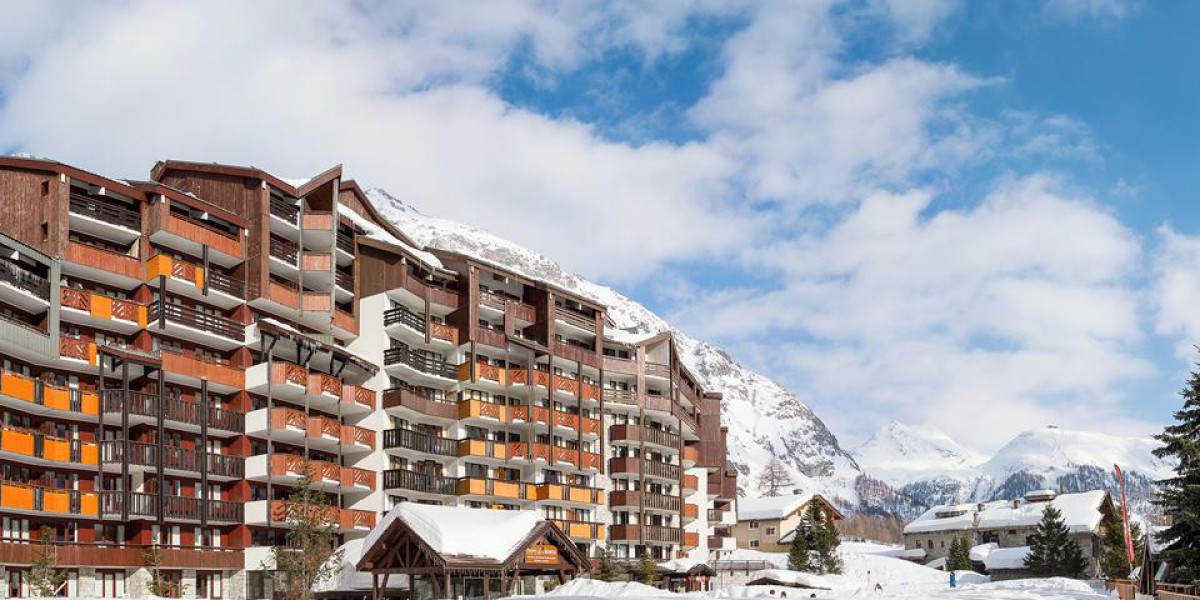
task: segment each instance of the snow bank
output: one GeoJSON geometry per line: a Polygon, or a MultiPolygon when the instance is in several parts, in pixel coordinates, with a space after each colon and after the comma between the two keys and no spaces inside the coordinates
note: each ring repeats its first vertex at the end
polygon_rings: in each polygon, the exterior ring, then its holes
{"type": "Polygon", "coordinates": [[[569,597],[605,598],[624,597],[647,597],[674,596],[678,594],[633,581],[625,582],[608,582],[591,579],[574,579],[543,595],[544,596],[569,597]]]}
{"type": "Polygon", "coordinates": [[[985,567],[990,571],[994,569],[1022,569],[1030,550],[1028,546],[1023,546],[1019,547],[1007,548],[993,550],[983,560],[985,567]]]}
{"type": "Polygon", "coordinates": [[[969,557],[971,561],[978,562],[984,561],[991,552],[1000,547],[997,543],[987,543],[972,547],[969,551],[969,557]]]}
{"type": "Polygon", "coordinates": [[[768,569],[755,572],[749,576],[751,581],[763,579],[774,581],[784,585],[823,589],[830,589],[831,587],[822,576],[804,572],[782,569],[768,569]]]}

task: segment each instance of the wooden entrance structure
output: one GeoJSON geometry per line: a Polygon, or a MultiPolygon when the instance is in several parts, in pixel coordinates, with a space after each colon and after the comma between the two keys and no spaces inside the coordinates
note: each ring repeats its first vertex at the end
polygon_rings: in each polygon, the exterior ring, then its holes
{"type": "MultiPolygon", "coordinates": [[[[418,600],[418,581],[427,581],[431,586],[434,598],[473,597],[492,598],[492,582],[499,581],[498,596],[511,595],[516,583],[524,576],[554,576],[561,584],[571,577],[592,571],[591,562],[552,521],[539,520],[524,539],[502,560],[492,557],[441,553],[400,517],[383,524],[387,529],[376,536],[370,547],[365,548],[357,565],[358,571],[372,573],[372,598],[380,600],[387,589],[390,574],[408,575],[410,599],[418,600]],[[465,594],[468,580],[475,584],[482,580],[481,595],[465,594]]],[[[486,544],[487,530],[474,532],[486,544]]]]}

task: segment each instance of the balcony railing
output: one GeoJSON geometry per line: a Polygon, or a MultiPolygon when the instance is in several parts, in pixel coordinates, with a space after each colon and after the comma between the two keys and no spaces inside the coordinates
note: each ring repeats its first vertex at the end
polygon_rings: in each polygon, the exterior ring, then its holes
{"type": "Polygon", "coordinates": [[[628,404],[632,405],[637,403],[636,394],[633,390],[624,390],[608,388],[604,388],[602,392],[602,397],[605,402],[612,402],[622,404],[628,404]]]}
{"type": "Polygon", "coordinates": [[[204,453],[172,446],[161,446],[157,444],[118,440],[108,440],[101,443],[101,455],[105,463],[119,463],[126,458],[130,464],[156,468],[160,451],[164,460],[163,468],[198,473],[201,465],[200,461],[206,460],[208,472],[213,475],[240,479],[244,474],[244,459],[238,456],[204,453]]]}
{"type": "Polygon", "coordinates": [[[44,300],[49,300],[49,281],[42,277],[26,269],[8,258],[0,258],[0,280],[30,293],[44,300]]]}
{"type": "Polygon", "coordinates": [[[240,299],[245,299],[245,283],[211,269],[206,273],[208,288],[219,291],[240,299]]]}
{"type": "Polygon", "coordinates": [[[138,212],[125,208],[94,198],[72,193],[69,203],[70,212],[136,231],[141,231],[140,216],[138,212]]]}
{"type": "Polygon", "coordinates": [[[642,541],[672,544],[679,544],[683,538],[681,529],[674,527],[628,524],[617,524],[610,528],[610,539],[614,541],[642,541]]]}
{"type": "Polygon", "coordinates": [[[610,460],[610,473],[638,473],[678,481],[682,475],[681,466],[659,461],[643,460],[633,457],[615,457],[610,460]]]}
{"type": "Polygon", "coordinates": [[[383,488],[388,489],[402,489],[424,493],[446,495],[452,495],[456,493],[457,479],[436,475],[424,474],[402,469],[384,470],[383,477],[383,488]]]}
{"type": "Polygon", "coordinates": [[[271,237],[269,243],[269,251],[271,256],[293,266],[298,264],[300,254],[298,246],[290,241],[275,237],[271,237]]]}
{"type": "MultiPolygon", "coordinates": [[[[109,415],[120,415],[123,405],[128,404],[130,414],[154,418],[158,417],[159,399],[157,395],[118,389],[106,389],[100,391],[100,400],[103,411],[109,415]]],[[[201,425],[201,414],[204,408],[199,403],[186,401],[179,399],[167,399],[163,413],[165,419],[197,426],[201,425]]],[[[244,414],[236,411],[209,406],[207,410],[209,427],[229,431],[240,432],[244,430],[244,414]]]]}
{"type": "Polygon", "coordinates": [[[337,235],[337,248],[349,254],[354,255],[354,244],[352,239],[349,235],[339,232],[337,235]]]}
{"type": "Polygon", "coordinates": [[[420,391],[404,387],[398,387],[384,391],[383,398],[385,409],[399,406],[411,409],[426,415],[446,419],[458,419],[458,403],[454,401],[447,401],[435,399],[420,391]]]}
{"type": "Polygon", "coordinates": [[[74,439],[65,439],[30,430],[5,425],[0,427],[0,450],[7,452],[50,461],[91,465],[97,464],[97,447],[95,443],[74,439]]]}
{"type": "Polygon", "coordinates": [[[335,270],[335,284],[339,287],[345,290],[352,291],[354,290],[354,283],[353,276],[340,270],[335,270]]]}
{"type": "Polygon", "coordinates": [[[389,327],[393,325],[403,325],[416,332],[424,335],[426,330],[426,317],[410,310],[402,306],[398,306],[384,312],[384,323],[385,327],[389,327]]]}
{"type": "Polygon", "coordinates": [[[645,375],[666,378],[670,378],[670,370],[669,365],[651,362],[646,362],[644,366],[645,375]]]}
{"type": "MultiPolygon", "coordinates": [[[[243,523],[244,511],[243,503],[172,495],[163,495],[163,516],[164,520],[189,521],[201,521],[202,510],[207,510],[207,520],[216,522],[243,523]]],[[[108,516],[119,516],[127,506],[129,516],[140,518],[157,518],[159,514],[159,496],[155,493],[147,493],[116,491],[101,492],[101,514],[108,516]]]]}
{"type": "Polygon", "coordinates": [[[170,303],[154,302],[149,308],[148,321],[156,321],[161,315],[166,315],[166,320],[241,342],[245,342],[245,328],[237,322],[223,317],[202,312],[190,307],[170,303]]]}
{"type": "Polygon", "coordinates": [[[612,505],[617,506],[643,506],[648,509],[675,512],[680,512],[682,504],[681,498],[677,496],[634,490],[616,490],[611,493],[612,505]]]}
{"type": "Polygon", "coordinates": [[[680,439],[678,434],[646,426],[626,425],[613,425],[610,430],[612,440],[641,441],[671,448],[678,448],[680,439]]]}
{"type": "Polygon", "coordinates": [[[457,455],[457,441],[451,439],[406,429],[396,429],[383,430],[383,443],[385,449],[402,448],[436,455],[452,457],[457,455]]]}
{"type": "Polygon", "coordinates": [[[12,509],[54,514],[96,515],[98,511],[96,493],[25,484],[16,482],[0,481],[0,509],[12,509]]]}
{"type": "Polygon", "coordinates": [[[384,364],[389,365],[402,364],[416,370],[431,375],[451,379],[456,378],[457,372],[456,366],[447,363],[439,359],[415,353],[403,346],[386,349],[384,353],[384,364]]]}
{"type": "Polygon", "coordinates": [[[574,325],[588,331],[594,330],[596,326],[596,321],[595,317],[589,317],[578,312],[561,306],[556,306],[556,317],[567,323],[574,325]]]}
{"type": "Polygon", "coordinates": [[[274,196],[270,197],[270,214],[294,225],[298,225],[299,219],[299,207],[274,196]]]}

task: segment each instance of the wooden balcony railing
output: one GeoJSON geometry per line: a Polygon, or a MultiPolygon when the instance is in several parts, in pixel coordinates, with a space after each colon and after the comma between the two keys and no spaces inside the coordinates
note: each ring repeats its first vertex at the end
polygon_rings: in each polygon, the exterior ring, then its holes
{"type": "Polygon", "coordinates": [[[69,200],[69,208],[70,212],[136,231],[141,231],[141,221],[139,212],[103,200],[78,194],[72,193],[69,200]]]}
{"type": "Polygon", "coordinates": [[[376,406],[376,395],[374,391],[357,386],[342,384],[341,403],[345,405],[364,407],[374,410],[376,406]]]}
{"type": "Polygon", "coordinates": [[[177,214],[170,214],[167,219],[166,230],[171,233],[188,240],[207,246],[225,254],[238,258],[242,258],[242,247],[241,238],[205,222],[182,217],[177,214]]]}
{"type": "Polygon", "coordinates": [[[596,327],[596,318],[587,316],[562,306],[557,306],[555,313],[556,317],[565,322],[576,326],[588,331],[593,331],[596,327]]]}
{"type": "Polygon", "coordinates": [[[431,322],[429,325],[430,338],[446,341],[453,345],[458,345],[458,328],[443,323],[431,322]]]}
{"type": "Polygon", "coordinates": [[[341,467],[341,486],[344,488],[367,488],[371,490],[376,490],[376,477],[374,471],[350,467],[341,467]]]}
{"type": "Polygon", "coordinates": [[[615,506],[637,507],[642,506],[648,509],[679,513],[683,501],[677,496],[632,490],[616,490],[611,493],[611,503],[615,506]]]}
{"type": "Polygon", "coordinates": [[[610,460],[610,473],[640,473],[661,478],[678,481],[682,473],[680,466],[653,460],[640,460],[634,457],[615,457],[610,460]]]}
{"type": "Polygon", "coordinates": [[[329,395],[340,399],[342,392],[342,381],[338,378],[327,374],[316,372],[312,372],[308,373],[307,390],[308,395],[329,395]]]}
{"type": "Polygon", "coordinates": [[[405,345],[386,349],[384,355],[384,362],[386,366],[401,364],[430,375],[451,379],[457,378],[457,366],[447,363],[440,359],[411,352],[405,345]]]}
{"type": "Polygon", "coordinates": [[[219,291],[240,299],[245,299],[245,283],[232,277],[222,274],[210,269],[206,274],[208,285],[210,289],[219,291]]]}
{"type": "Polygon", "coordinates": [[[670,378],[670,367],[665,364],[650,362],[646,362],[644,365],[644,373],[648,376],[654,376],[664,378],[670,378]]]}
{"type": "Polygon", "coordinates": [[[384,324],[386,328],[395,325],[402,325],[417,333],[424,334],[426,327],[426,316],[422,314],[415,312],[403,306],[398,306],[384,312],[384,324]]]}
{"type": "Polygon", "coordinates": [[[636,541],[655,542],[669,544],[680,544],[683,538],[681,529],[673,527],[647,525],[619,524],[610,527],[610,541],[636,541]]]}
{"type": "Polygon", "coordinates": [[[332,231],[333,227],[333,217],[331,212],[327,211],[306,211],[302,217],[302,228],[308,230],[332,231]]]}
{"type": "Polygon", "coordinates": [[[610,438],[615,441],[642,441],[670,448],[678,448],[680,439],[678,434],[646,426],[621,424],[610,427],[610,438]]]}
{"type": "Polygon", "coordinates": [[[602,392],[602,397],[605,402],[609,402],[632,405],[636,405],[637,401],[637,397],[636,392],[629,390],[623,390],[608,388],[604,388],[602,392]]]}
{"type": "Polygon", "coordinates": [[[299,207],[274,196],[270,197],[270,203],[269,207],[271,215],[279,218],[293,225],[298,225],[299,221],[299,207]]]}
{"type": "Polygon", "coordinates": [[[34,295],[44,300],[49,300],[49,282],[46,278],[42,277],[23,267],[16,262],[8,258],[0,258],[0,281],[11,285],[34,295]]]}
{"type": "Polygon", "coordinates": [[[298,265],[300,253],[298,245],[285,239],[272,236],[269,241],[269,253],[271,257],[278,259],[290,265],[294,266],[298,265]]]}
{"type": "Polygon", "coordinates": [[[83,361],[92,364],[96,364],[96,348],[94,343],[86,339],[66,335],[60,336],[59,355],[64,358],[69,358],[83,361]]]}
{"type": "Polygon", "coordinates": [[[146,310],[145,305],[128,300],[104,296],[93,292],[66,287],[60,287],[60,304],[63,308],[67,308],[85,312],[96,318],[107,319],[116,319],[138,324],[144,327],[146,320],[146,310]]]}
{"type": "Polygon", "coordinates": [[[307,429],[308,437],[313,438],[319,438],[326,437],[341,440],[341,424],[336,420],[320,416],[310,416],[308,419],[307,429]]]}
{"type": "Polygon", "coordinates": [[[135,257],[75,241],[71,241],[68,246],[67,259],[72,262],[135,279],[141,279],[141,262],[135,257]]]}
{"type": "Polygon", "coordinates": [[[383,489],[401,489],[424,493],[444,495],[456,495],[457,479],[442,476],[422,473],[401,469],[384,470],[383,477],[383,489]]]}
{"type": "Polygon", "coordinates": [[[223,337],[239,342],[245,342],[245,329],[243,325],[233,320],[199,311],[191,307],[171,303],[155,302],[149,306],[147,319],[151,322],[156,321],[163,315],[169,321],[223,337]]]}
{"type": "Polygon", "coordinates": [[[383,443],[385,449],[401,448],[441,456],[452,457],[457,456],[457,441],[452,439],[418,432],[413,430],[396,428],[383,431],[383,443]]]}
{"type": "MultiPolygon", "coordinates": [[[[97,542],[93,543],[55,543],[54,548],[58,567],[88,567],[101,566],[115,568],[142,568],[145,564],[145,555],[153,547],[118,543],[97,542]]],[[[175,569],[227,570],[242,568],[244,561],[243,549],[226,547],[217,548],[157,546],[161,560],[161,567],[175,569]]],[[[5,544],[0,544],[0,564],[11,565],[32,565],[41,550],[40,541],[16,540],[6,540],[5,544]]]]}
{"type": "Polygon", "coordinates": [[[404,407],[429,416],[447,419],[457,419],[459,411],[458,402],[451,400],[438,400],[414,389],[400,387],[387,390],[383,393],[384,408],[404,407]]]}

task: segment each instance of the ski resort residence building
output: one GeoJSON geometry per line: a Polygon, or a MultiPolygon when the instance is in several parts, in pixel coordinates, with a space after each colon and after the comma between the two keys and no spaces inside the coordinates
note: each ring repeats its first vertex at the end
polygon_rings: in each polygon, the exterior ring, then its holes
{"type": "Polygon", "coordinates": [[[1089,576],[1099,576],[1098,558],[1101,538],[1108,527],[1120,527],[1120,517],[1108,493],[1100,490],[1079,493],[1057,494],[1050,489],[1030,492],[1020,499],[973,504],[944,505],[931,508],[903,529],[904,549],[902,558],[938,567],[942,565],[955,538],[967,538],[971,546],[971,558],[977,568],[992,575],[994,579],[1010,579],[1029,575],[1023,570],[1024,558],[1046,507],[1052,505],[1060,511],[1065,523],[1087,559],[1089,576]]]}
{"type": "Polygon", "coordinates": [[[733,530],[738,548],[750,549],[766,552],[788,552],[795,532],[800,525],[807,521],[809,508],[814,502],[820,507],[823,519],[842,520],[845,516],[821,495],[795,490],[792,494],[751,499],[744,498],[737,501],[737,523],[733,530]]]}
{"type": "Polygon", "coordinates": [[[732,549],[736,474],[727,465],[719,394],[704,389],[682,363],[671,335],[634,335],[611,327],[604,307],[556,286],[466,256],[420,249],[380,213],[338,166],[304,182],[288,181],[254,168],[170,161],[155,165],[147,181],[118,181],[47,160],[0,157],[0,581],[8,598],[28,595],[28,570],[45,530],[71,576],[63,595],[144,597],[153,555],[161,574],[191,598],[261,598],[269,587],[261,566],[286,529],[287,497],[307,464],[332,504],[327,516],[343,542],[367,536],[381,514],[400,501],[537,511],[560,528],[587,558],[611,547],[617,557],[706,558],[710,550],[732,549]]]}

